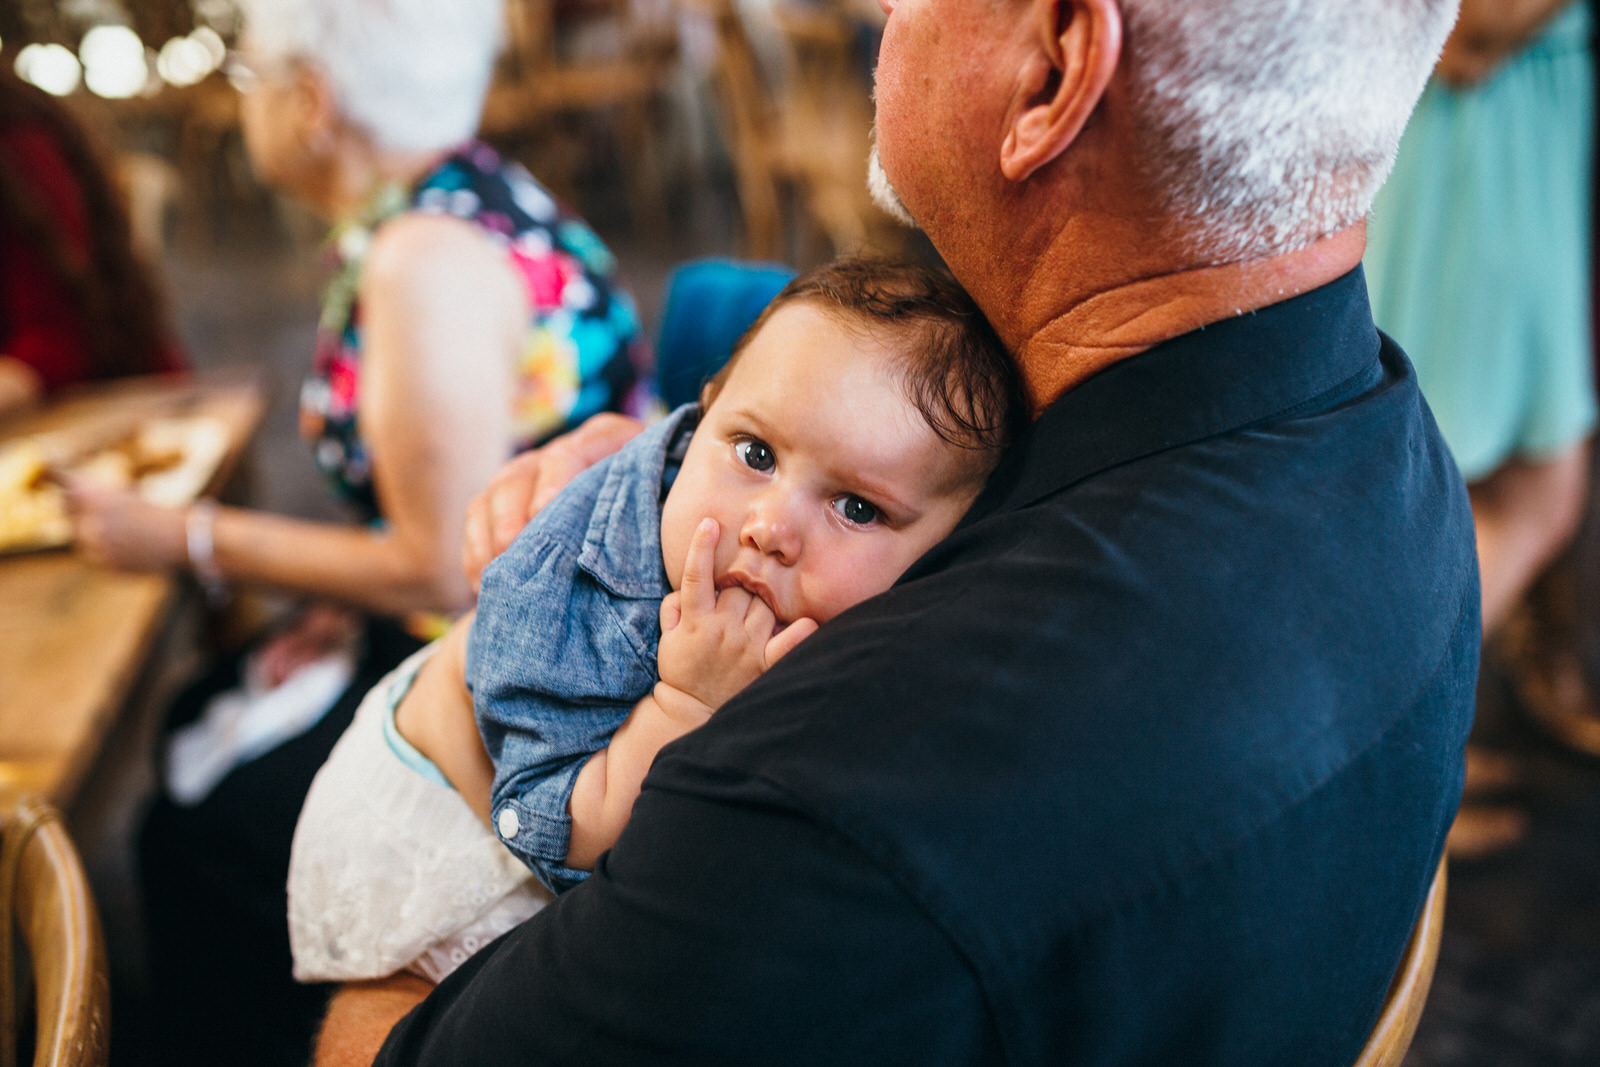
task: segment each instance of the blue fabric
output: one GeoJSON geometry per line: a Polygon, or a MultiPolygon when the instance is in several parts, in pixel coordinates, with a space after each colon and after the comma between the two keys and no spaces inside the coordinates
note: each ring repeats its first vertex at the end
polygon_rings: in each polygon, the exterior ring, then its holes
{"type": "Polygon", "coordinates": [[[1366,257],[1375,319],[1413,358],[1421,387],[1467,480],[1477,482],[1514,458],[1539,463],[1568,450],[1593,430],[1596,418],[1591,331],[1591,248],[1595,112],[1594,21],[1588,3],[1574,2],[1485,82],[1461,90],[1435,80],[1427,87],[1405,131],[1393,172],[1378,196],[1369,219],[1366,257]]]}
{"type": "Polygon", "coordinates": [[[660,602],[670,591],[661,555],[660,512],[666,456],[680,429],[692,427],[697,410],[689,404],[643,432],[619,452],[574,480],[485,571],[468,645],[466,675],[479,727],[495,769],[491,800],[492,822],[502,841],[554,892],[579,884],[589,873],[564,866],[571,830],[568,806],[574,782],[588,756],[601,749],[655,682],[660,602]]]}
{"type": "Polygon", "coordinates": [[[796,275],[793,269],[784,266],[724,259],[692,260],[676,268],[667,281],[656,355],[657,384],[662,400],[670,409],[698,399],[700,387],[724,365],[737,341],[776,294],[796,275]]]}
{"type": "Polygon", "coordinates": [[[1468,495],[1401,351],[1374,329],[1359,270],[1316,291],[1197,331],[1116,364],[1063,395],[1010,452],[962,526],[884,594],[840,615],[656,759],[626,828],[586,882],[464,965],[393,1031],[378,1064],[991,1064],[1093,1067],[1349,1067],[1367,1037],[1431,882],[1461,790],[1480,643],[1476,559],[1468,495]]]}
{"type": "Polygon", "coordinates": [[[396,722],[396,710],[399,703],[410,690],[424,660],[418,659],[407,672],[391,677],[385,697],[382,735],[389,749],[401,763],[432,783],[450,789],[454,787],[436,764],[416,748],[399,732],[396,722]]]}

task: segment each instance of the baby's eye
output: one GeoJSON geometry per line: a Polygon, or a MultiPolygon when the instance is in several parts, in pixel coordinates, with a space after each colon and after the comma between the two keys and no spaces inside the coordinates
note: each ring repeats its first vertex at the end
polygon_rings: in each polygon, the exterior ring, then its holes
{"type": "Polygon", "coordinates": [[[879,516],[878,510],[874,505],[859,497],[854,495],[841,498],[834,502],[834,507],[850,523],[860,525],[869,525],[878,520],[879,516]]]}
{"type": "Polygon", "coordinates": [[[736,442],[735,449],[737,454],[747,466],[754,470],[764,472],[772,469],[775,463],[775,457],[769,446],[758,440],[752,439],[736,442]]]}

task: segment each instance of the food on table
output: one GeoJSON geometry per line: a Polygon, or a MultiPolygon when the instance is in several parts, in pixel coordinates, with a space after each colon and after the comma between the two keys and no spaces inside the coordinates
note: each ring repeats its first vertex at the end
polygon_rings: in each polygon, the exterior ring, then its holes
{"type": "Polygon", "coordinates": [[[69,475],[97,487],[133,489],[150,502],[176,507],[191,501],[201,494],[227,450],[226,428],[214,417],[152,418],[89,449],[65,434],[39,434],[0,443],[0,553],[69,545],[73,531],[66,510],[61,475],[69,475]]]}
{"type": "Polygon", "coordinates": [[[63,491],[49,479],[49,466],[45,449],[36,441],[26,439],[0,447],[0,552],[68,543],[72,535],[71,524],[65,513],[63,491]]]}

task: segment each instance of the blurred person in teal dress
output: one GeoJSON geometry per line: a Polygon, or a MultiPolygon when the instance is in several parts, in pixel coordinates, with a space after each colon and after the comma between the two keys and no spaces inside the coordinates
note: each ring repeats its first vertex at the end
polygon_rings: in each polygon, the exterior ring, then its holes
{"type": "MultiPolygon", "coordinates": [[[[1480,557],[1484,634],[1493,639],[1536,578],[1573,540],[1583,513],[1596,408],[1592,368],[1591,259],[1594,103],[1593,14],[1584,0],[1466,0],[1433,78],[1408,125],[1392,174],[1373,207],[1365,261],[1375,319],[1410,355],[1431,408],[1470,488],[1480,557]]],[[[1521,814],[1504,810],[1497,821],[1464,819],[1454,837],[1461,851],[1514,837],[1521,814]]],[[[1479,752],[1468,779],[1502,777],[1479,752]]]]}

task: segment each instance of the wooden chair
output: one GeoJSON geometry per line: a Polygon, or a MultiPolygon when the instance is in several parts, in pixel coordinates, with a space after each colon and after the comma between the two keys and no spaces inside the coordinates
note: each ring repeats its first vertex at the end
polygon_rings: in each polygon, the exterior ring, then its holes
{"type": "Polygon", "coordinates": [[[904,231],[871,202],[866,183],[872,113],[869,81],[858,68],[857,43],[849,10],[837,4],[773,3],[767,13],[772,23],[755,34],[737,0],[680,0],[684,7],[710,20],[718,45],[714,84],[719,124],[730,155],[744,228],[743,253],[752,258],[809,264],[865,248],[894,252],[904,231]],[[786,220],[786,194],[792,194],[798,215],[792,228],[786,220]],[[806,248],[807,236],[820,238],[824,249],[806,248]],[[765,54],[756,47],[757,37],[771,42],[765,54]]]}
{"type": "Polygon", "coordinates": [[[30,956],[36,1014],[34,1067],[98,1067],[108,1062],[110,990],[104,943],[96,911],[76,848],[54,808],[38,798],[22,798],[0,818],[0,891],[6,912],[0,938],[0,1058],[0,1067],[15,1067],[20,1024],[17,1016],[16,961],[11,951],[19,931],[30,956]]]}
{"type": "Polygon", "coordinates": [[[1443,923],[1447,879],[1446,862],[1442,859],[1420,916],[1393,980],[1375,1029],[1354,1067],[1399,1067],[1414,1037],[1430,988],[1437,961],[1443,923]]]}
{"type": "Polygon", "coordinates": [[[531,170],[561,198],[575,200],[583,175],[574,169],[586,153],[580,144],[592,134],[609,130],[621,157],[634,223],[659,233],[667,223],[662,202],[663,177],[657,141],[671,79],[679,61],[679,43],[670,5],[648,4],[641,0],[506,0],[507,46],[484,105],[479,134],[527,159],[531,170]],[[562,144],[562,135],[572,136],[576,124],[579,142],[562,144]],[[572,45],[572,40],[598,42],[587,48],[572,45]]]}

